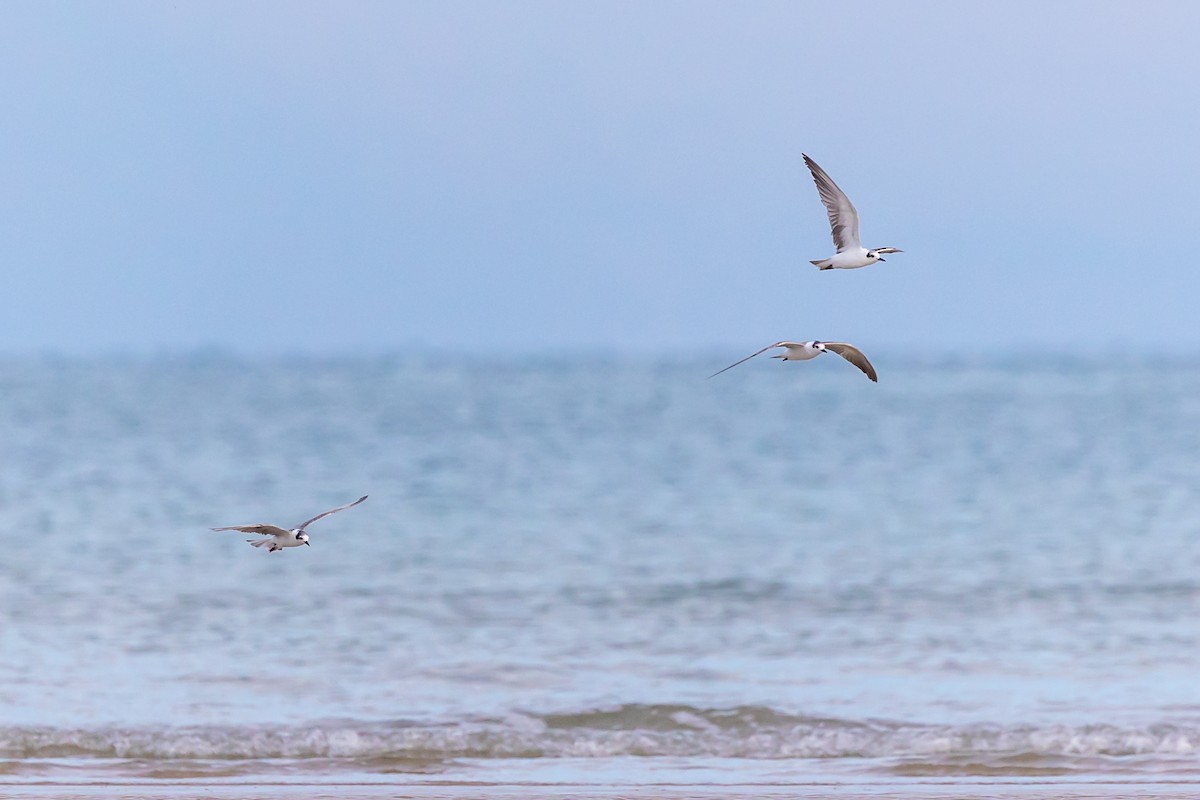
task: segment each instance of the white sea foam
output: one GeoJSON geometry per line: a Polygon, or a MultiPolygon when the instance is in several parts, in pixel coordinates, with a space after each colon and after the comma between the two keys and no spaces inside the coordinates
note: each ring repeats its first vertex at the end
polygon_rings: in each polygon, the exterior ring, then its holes
{"type": "MultiPolygon", "coordinates": [[[[359,761],[375,759],[412,760],[661,757],[748,759],[922,759],[927,763],[950,765],[973,759],[996,766],[1019,757],[1021,769],[1041,758],[1063,764],[1097,758],[1149,757],[1194,758],[1200,750],[1200,726],[1161,725],[1145,727],[1098,726],[947,726],[811,718],[777,713],[763,707],[714,710],[674,706],[627,706],[614,709],[501,720],[434,725],[336,722],[286,728],[230,727],[65,729],[34,727],[0,728],[0,758],[96,758],[156,760],[336,759],[359,761]]],[[[1142,767],[1150,769],[1155,760],[1143,758],[1142,767]]]]}

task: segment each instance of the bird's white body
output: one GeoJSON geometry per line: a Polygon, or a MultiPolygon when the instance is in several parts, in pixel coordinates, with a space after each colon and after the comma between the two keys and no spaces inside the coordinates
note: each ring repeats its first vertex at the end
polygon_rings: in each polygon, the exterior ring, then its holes
{"type": "Polygon", "coordinates": [[[832,237],[838,252],[830,258],[810,262],[821,270],[836,269],[856,269],[884,260],[882,254],[903,252],[893,247],[868,249],[861,245],[859,234],[859,219],[857,211],[847,196],[818,164],[806,155],[802,157],[810,170],[822,201],[826,208],[830,223],[832,237]]]}
{"type": "Polygon", "coordinates": [[[839,252],[827,259],[811,262],[820,269],[854,269],[864,267],[882,260],[877,251],[871,251],[859,246],[860,247],[839,252]]]}
{"type": "Polygon", "coordinates": [[[266,548],[268,552],[275,552],[283,548],[300,546],[308,544],[308,534],[300,530],[296,529],[289,531],[283,531],[271,535],[267,539],[247,540],[253,547],[266,548]]]}
{"type": "Polygon", "coordinates": [[[366,500],[368,496],[364,496],[355,501],[322,513],[304,522],[292,529],[286,529],[270,524],[258,524],[242,526],[232,526],[210,529],[216,531],[234,531],[257,534],[265,538],[246,541],[256,548],[264,548],[269,552],[277,552],[285,548],[296,547],[309,544],[309,536],[305,529],[313,523],[330,515],[355,506],[366,500]]]}
{"type": "Polygon", "coordinates": [[[771,357],[776,358],[786,361],[801,360],[809,360],[815,358],[825,352],[824,349],[818,347],[815,341],[799,343],[784,342],[777,345],[785,348],[785,352],[771,357]]]}

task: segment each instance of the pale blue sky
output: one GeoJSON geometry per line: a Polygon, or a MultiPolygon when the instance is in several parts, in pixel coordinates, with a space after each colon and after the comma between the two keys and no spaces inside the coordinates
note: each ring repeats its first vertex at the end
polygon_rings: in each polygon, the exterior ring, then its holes
{"type": "Polygon", "coordinates": [[[874,352],[909,345],[971,352],[1007,346],[1200,353],[1200,274],[1192,252],[1200,200],[1199,4],[1138,2],[541,3],[157,2],[6,3],[0,11],[0,250],[6,282],[0,305],[0,350],[7,352],[169,352],[216,345],[244,353],[388,351],[417,347],[524,352],[587,349],[664,352],[693,342],[733,354],[782,338],[846,339],[874,352]],[[865,244],[906,250],[871,269],[820,274],[806,262],[832,254],[825,214],[800,157],[803,150],[824,166],[860,208],[865,244]]]}

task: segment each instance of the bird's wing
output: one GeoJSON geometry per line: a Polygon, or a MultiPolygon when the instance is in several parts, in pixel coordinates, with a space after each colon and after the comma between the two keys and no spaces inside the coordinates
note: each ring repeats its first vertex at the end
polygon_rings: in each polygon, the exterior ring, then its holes
{"type": "Polygon", "coordinates": [[[368,496],[362,496],[357,500],[347,504],[324,512],[300,524],[297,529],[302,531],[313,523],[330,515],[357,505],[366,500],[368,496]]]}
{"type": "Polygon", "coordinates": [[[822,201],[826,208],[831,225],[832,237],[838,252],[861,247],[859,235],[859,218],[855,208],[847,196],[818,164],[804,153],[803,158],[812,175],[822,201]]]}
{"type": "Polygon", "coordinates": [[[781,341],[771,344],[748,356],[728,366],[709,376],[709,378],[714,377],[766,351],[776,347],[783,346],[790,343],[781,341]]]}
{"type": "Polygon", "coordinates": [[[267,536],[286,535],[290,535],[290,531],[285,530],[277,526],[266,524],[255,524],[257,525],[235,526],[213,528],[210,530],[217,531],[238,531],[244,533],[252,533],[267,536]]]}
{"type": "Polygon", "coordinates": [[[825,348],[841,356],[864,372],[870,380],[877,382],[877,373],[865,355],[857,348],[850,344],[837,342],[824,342],[825,348]]]}

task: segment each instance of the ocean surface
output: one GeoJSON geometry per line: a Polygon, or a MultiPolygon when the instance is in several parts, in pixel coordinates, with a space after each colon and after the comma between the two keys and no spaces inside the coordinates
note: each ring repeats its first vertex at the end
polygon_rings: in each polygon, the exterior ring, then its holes
{"type": "Polygon", "coordinates": [[[765,796],[794,787],[837,787],[845,798],[880,786],[932,796],[949,786],[1079,786],[1200,786],[1200,362],[960,361],[913,363],[877,358],[878,386],[835,357],[788,366],[761,358],[710,381],[704,376],[731,361],[721,352],[706,360],[394,358],[241,360],[223,357],[88,360],[12,359],[0,363],[0,793],[111,786],[354,785],[421,797],[431,787],[533,787],[549,797],[572,787],[731,787],[719,796],[765,796]],[[209,527],[266,522],[287,526],[365,494],[368,502],[312,526],[312,546],[268,554],[209,527]]]}

